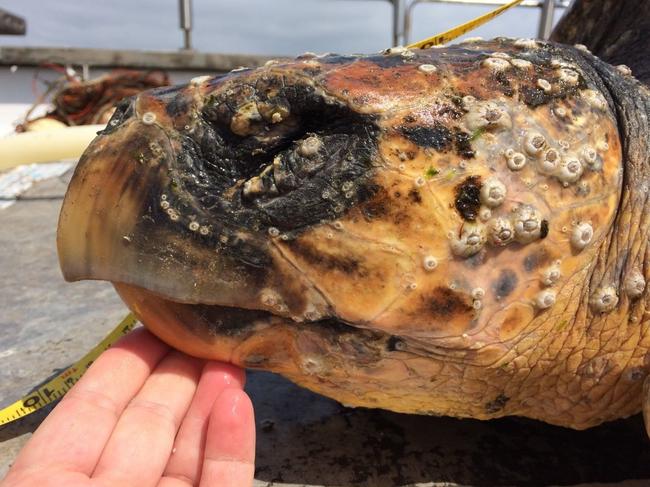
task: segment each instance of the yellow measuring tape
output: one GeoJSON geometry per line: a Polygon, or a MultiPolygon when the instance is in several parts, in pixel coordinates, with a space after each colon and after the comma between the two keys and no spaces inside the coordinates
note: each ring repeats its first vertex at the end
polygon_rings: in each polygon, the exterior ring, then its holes
{"type": "Polygon", "coordinates": [[[28,415],[61,398],[81,377],[99,355],[113,344],[122,336],[128,333],[137,323],[137,319],[130,313],[121,321],[117,327],[79,361],[54,378],[19,400],[0,411],[0,425],[4,425],[28,415]]]}
{"type": "MultiPolygon", "coordinates": [[[[133,329],[137,322],[136,318],[131,313],[122,320],[117,327],[96,346],[80,360],[53,379],[38,388],[26,396],[0,411],[0,426],[22,418],[61,398],[76,382],[85,372],[99,355],[113,344],[121,337],[133,329]]],[[[508,9],[522,2],[524,0],[514,0],[490,12],[459,26],[437,35],[409,45],[406,47],[424,49],[437,45],[444,44],[482,25],[508,9]]]]}
{"type": "Polygon", "coordinates": [[[408,48],[417,49],[415,48],[424,49],[438,45],[445,44],[457,38],[466,33],[475,29],[498,16],[505,11],[521,3],[524,0],[514,0],[468,22],[437,35],[408,45],[408,48]]]}

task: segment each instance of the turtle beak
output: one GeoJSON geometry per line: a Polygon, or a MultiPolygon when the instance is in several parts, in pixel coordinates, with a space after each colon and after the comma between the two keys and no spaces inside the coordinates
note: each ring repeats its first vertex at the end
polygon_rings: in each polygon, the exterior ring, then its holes
{"type": "Polygon", "coordinates": [[[154,124],[146,124],[133,115],[132,101],[130,107],[120,107],[109,124],[108,130],[100,134],[85,151],[75,171],[64,200],[58,227],[57,242],[60,264],[65,278],[70,281],[86,279],[124,280],[127,276],[129,267],[138,262],[138,252],[133,245],[134,232],[155,182],[161,178],[161,169],[165,167],[173,151],[164,132],[154,124]]]}
{"type": "Polygon", "coordinates": [[[215,253],[214,248],[198,245],[179,231],[170,208],[165,208],[164,188],[169,188],[169,168],[179,149],[167,134],[174,129],[166,119],[166,112],[139,98],[118,109],[107,130],[98,136],[85,151],[76,169],[65,198],[59,220],[57,242],[59,258],[64,277],[70,281],[93,279],[137,285],[181,302],[213,302],[216,296],[227,303],[244,296],[250,300],[253,296],[245,291],[241,276],[251,278],[226,257],[215,253]]]}
{"type": "Polygon", "coordinates": [[[218,221],[201,220],[200,226],[194,218],[201,210],[194,199],[178,185],[197,176],[190,169],[201,158],[184,145],[191,138],[181,129],[191,123],[183,119],[184,114],[191,111],[194,100],[190,86],[144,93],[120,106],[108,126],[88,147],[78,164],[64,200],[59,220],[57,242],[59,258],[64,277],[70,281],[87,279],[104,280],[138,287],[178,303],[200,304],[265,310],[287,316],[303,313],[307,303],[317,302],[320,308],[326,307],[308,284],[269,244],[266,235],[257,236],[243,226],[225,235],[218,231],[218,221]],[[290,305],[278,306],[279,300],[290,305]]]}

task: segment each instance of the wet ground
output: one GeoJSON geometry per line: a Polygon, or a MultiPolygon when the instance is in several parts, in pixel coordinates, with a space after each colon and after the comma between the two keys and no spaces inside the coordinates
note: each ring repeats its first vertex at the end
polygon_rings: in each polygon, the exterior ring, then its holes
{"type": "MultiPolygon", "coordinates": [[[[581,432],[550,426],[539,422],[514,418],[486,422],[403,415],[378,410],[350,409],[298,387],[271,373],[250,373],[247,387],[255,406],[258,428],[256,487],[291,486],[389,487],[454,485],[481,486],[540,486],[603,482],[633,487],[650,485],[650,442],[646,437],[640,415],[581,432]],[[647,479],[622,482],[626,479],[647,479]]],[[[0,328],[0,408],[25,395],[32,387],[73,363],[102,338],[127,313],[109,284],[95,282],[65,283],[59,274],[55,245],[55,226],[66,182],[66,177],[40,183],[28,192],[23,200],[0,213],[0,328]]],[[[0,479],[6,471],[15,455],[48,411],[40,412],[0,429],[0,479]]]]}

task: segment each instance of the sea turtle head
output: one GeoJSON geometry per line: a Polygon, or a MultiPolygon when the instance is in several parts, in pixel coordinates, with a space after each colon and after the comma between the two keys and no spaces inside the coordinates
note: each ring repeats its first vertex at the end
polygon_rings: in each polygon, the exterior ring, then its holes
{"type": "MultiPolygon", "coordinates": [[[[515,345],[531,347],[544,340],[534,326],[559,310],[570,318],[575,302],[560,290],[581,289],[585,263],[595,260],[611,228],[621,189],[621,149],[611,101],[597,75],[579,53],[534,41],[499,40],[416,52],[398,48],[372,57],[306,56],[212,78],[199,78],[184,86],[149,91],[121,103],[109,124],[83,154],[64,201],[58,232],[59,255],[66,279],[100,279],[113,282],[126,302],[149,328],[173,345],[191,354],[279,371],[302,384],[353,404],[376,405],[398,410],[492,416],[505,411],[500,387],[508,373],[494,379],[490,406],[477,394],[466,403],[458,390],[468,372],[504,360],[515,345]],[[446,377],[433,399],[428,387],[415,386],[407,401],[400,396],[400,384],[415,377],[446,377]]],[[[595,305],[610,311],[618,297],[604,284],[595,305]]]]}
{"type": "Polygon", "coordinates": [[[138,286],[180,302],[210,304],[265,310],[300,321],[318,319],[336,314],[330,302],[284,249],[300,246],[316,267],[324,265],[349,273],[360,272],[353,252],[341,247],[339,257],[321,254],[317,245],[300,244],[300,237],[315,227],[335,233],[338,219],[377,191],[372,174],[378,163],[378,128],[372,114],[361,113],[323,87],[310,60],[306,60],[254,70],[241,70],[218,78],[199,77],[187,85],[150,91],[122,102],[105,129],[85,152],[70,186],[60,220],[59,247],[62,266],[67,279],[94,278],[138,286]]]}

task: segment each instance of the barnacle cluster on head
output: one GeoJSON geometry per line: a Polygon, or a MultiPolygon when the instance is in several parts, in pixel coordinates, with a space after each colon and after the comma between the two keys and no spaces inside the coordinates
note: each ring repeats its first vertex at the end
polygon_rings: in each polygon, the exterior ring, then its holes
{"type": "MultiPolygon", "coordinates": [[[[572,268],[598,240],[615,209],[616,186],[622,181],[614,168],[616,153],[609,149],[616,136],[616,125],[605,96],[600,92],[589,68],[575,57],[565,56],[557,46],[535,40],[497,41],[490,42],[465,42],[460,45],[465,49],[476,51],[474,69],[481,73],[480,83],[468,70],[457,72],[461,88],[453,86],[456,107],[461,108],[460,129],[469,133],[473,158],[459,162],[452,171],[444,171],[447,180],[453,180],[457,191],[455,207],[461,217],[447,233],[450,251],[460,265],[475,269],[495,258],[501,267],[515,252],[542,263],[525,268],[526,273],[536,269],[539,279],[520,293],[538,311],[552,307],[558,298],[564,281],[562,269],[572,268]],[[459,191],[469,179],[480,181],[476,206],[469,211],[459,203],[459,191]]],[[[600,298],[592,299],[593,307],[607,311],[617,305],[610,289],[606,289],[600,298]]],[[[626,293],[631,297],[646,287],[641,276],[634,274],[625,282],[626,293]]],[[[475,310],[490,305],[481,299],[475,310]]],[[[438,71],[453,72],[448,66],[439,66],[438,71]]]]}
{"type": "Polygon", "coordinates": [[[554,144],[538,131],[530,130],[524,133],[521,142],[521,153],[510,147],[503,152],[508,168],[513,171],[518,171],[522,169],[530,162],[538,174],[545,176],[551,176],[565,187],[578,183],[586,170],[597,171],[602,168],[602,159],[594,148],[587,143],[582,143],[573,149],[566,140],[559,140],[554,144]]]}
{"type": "Polygon", "coordinates": [[[480,198],[483,203],[491,207],[482,209],[486,212],[486,218],[481,218],[477,221],[463,222],[458,233],[450,233],[452,253],[460,257],[469,257],[481,251],[486,244],[496,247],[502,247],[514,242],[521,244],[526,244],[545,238],[548,233],[548,221],[542,217],[541,213],[531,205],[523,204],[514,205],[509,213],[499,209],[506,197],[506,189],[502,182],[495,178],[491,178],[480,189],[480,198]]]}
{"type": "MultiPolygon", "coordinates": [[[[540,314],[565,298],[567,286],[597,254],[614,217],[621,183],[619,134],[607,93],[601,91],[599,78],[577,52],[535,40],[463,42],[458,51],[448,52],[436,66],[437,76],[417,76],[435,86],[435,97],[451,99],[458,114],[442,120],[446,127],[458,128],[468,134],[472,158],[438,156],[430,159],[436,169],[434,177],[411,176],[414,186],[423,193],[428,189],[443,202],[436,212],[449,206],[455,218],[440,221],[447,239],[448,263],[443,252],[437,254],[433,266],[425,256],[433,247],[421,249],[424,270],[430,272],[428,279],[436,279],[438,275],[460,273],[468,279],[447,279],[449,289],[469,298],[477,320],[492,316],[496,305],[500,310],[516,301],[540,314]],[[445,202],[442,198],[450,186],[457,191],[454,201],[445,202]],[[472,291],[476,287],[484,288],[488,294],[479,297],[472,291]],[[466,184],[470,179],[478,182],[472,185],[466,184]]],[[[589,295],[589,307],[592,313],[607,313],[617,308],[620,293],[631,300],[643,295],[647,284],[639,269],[626,271],[622,284],[606,281],[589,295]]],[[[429,110],[427,119],[439,124],[441,111],[429,110]]],[[[409,174],[411,158],[399,162],[401,172],[409,174]]],[[[439,60],[424,61],[418,51],[418,62],[432,63],[439,60]]],[[[419,124],[426,125],[427,116],[422,116],[419,124]]],[[[417,149],[415,154],[427,154],[426,150],[417,149]]]]}

